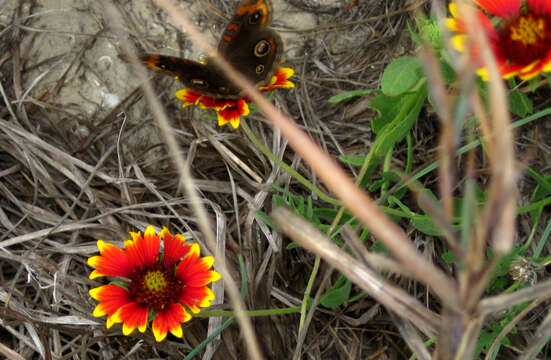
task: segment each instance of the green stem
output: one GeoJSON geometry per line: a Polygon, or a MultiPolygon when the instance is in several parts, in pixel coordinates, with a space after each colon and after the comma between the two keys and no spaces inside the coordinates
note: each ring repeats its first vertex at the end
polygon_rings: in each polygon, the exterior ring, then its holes
{"type": "MultiPolygon", "coordinates": [[[[251,310],[244,312],[248,315],[246,316],[255,317],[270,316],[292,314],[301,312],[301,305],[296,307],[285,308],[273,309],[251,310]]],[[[229,310],[211,310],[209,311],[202,311],[198,314],[194,314],[193,317],[203,318],[216,317],[223,317],[234,318],[234,312],[229,310]]]]}
{"type": "Polygon", "coordinates": [[[215,331],[208,337],[191,351],[184,359],[185,360],[190,360],[192,359],[197,355],[212,341],[224,330],[232,324],[235,320],[234,318],[230,318],[219,328],[215,331]]]}
{"type": "Polygon", "coordinates": [[[241,121],[241,127],[247,136],[262,153],[275,163],[286,171],[297,180],[307,188],[318,195],[321,199],[327,202],[338,206],[342,206],[342,202],[336,199],[331,197],[323,192],[313,184],[295,170],[282,161],[259,141],[253,133],[249,126],[245,121],[241,121]]]}
{"type": "Polygon", "coordinates": [[[302,329],[306,318],[306,312],[308,308],[307,304],[318,272],[321,261],[321,258],[318,256],[316,256],[313,268],[307,284],[300,309],[300,310],[299,333],[302,329]]]}
{"type": "Polygon", "coordinates": [[[548,205],[551,204],[551,196],[538,201],[533,203],[532,204],[517,208],[517,214],[520,214],[532,211],[548,205]]]}

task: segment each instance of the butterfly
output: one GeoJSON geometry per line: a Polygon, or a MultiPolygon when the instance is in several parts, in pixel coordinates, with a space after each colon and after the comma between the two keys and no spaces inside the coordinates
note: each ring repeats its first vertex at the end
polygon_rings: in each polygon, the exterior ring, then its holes
{"type": "MultiPolygon", "coordinates": [[[[280,35],[268,26],[271,22],[272,8],[270,0],[241,0],[230,22],[225,29],[219,42],[217,50],[219,55],[226,59],[235,69],[256,85],[264,84],[268,82],[280,63],[283,50],[283,44],[280,35]]],[[[232,83],[223,72],[213,62],[208,60],[204,63],[176,57],[153,54],[146,54],[138,57],[140,61],[145,65],[155,70],[175,76],[189,89],[201,94],[216,98],[236,99],[244,95],[243,91],[232,83]]]]}

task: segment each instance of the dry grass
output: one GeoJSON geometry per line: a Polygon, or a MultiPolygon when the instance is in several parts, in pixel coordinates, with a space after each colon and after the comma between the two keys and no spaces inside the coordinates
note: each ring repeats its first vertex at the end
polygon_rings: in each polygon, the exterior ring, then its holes
{"type": "MultiPolygon", "coordinates": [[[[104,44],[113,45],[107,57],[116,62],[116,52],[131,53],[126,37],[149,52],[157,52],[155,44],[179,44],[181,39],[165,13],[149,3],[139,12],[129,3],[117,2],[114,9],[87,4],[62,11],[92,18],[95,31],[87,35],[60,27],[56,22],[34,24],[47,15],[42,1],[14,3],[0,14],[0,61],[2,105],[0,109],[0,292],[0,353],[11,359],[26,358],[64,359],[182,358],[221,325],[221,318],[195,319],[184,325],[184,339],[171,337],[157,344],[150,332],[122,336],[120,326],[106,330],[104,320],[90,315],[96,305],[87,292],[101,282],[88,279],[87,257],[97,254],[96,239],[103,239],[121,246],[130,231],[143,230],[147,225],[166,226],[201,244],[203,253],[216,254],[218,269],[225,277],[213,287],[218,296],[214,309],[239,309],[240,255],[244,260],[248,279],[243,309],[270,309],[299,306],[315,261],[311,252],[285,249],[288,239],[259,220],[256,211],[272,212],[274,184],[300,196],[312,195],[298,182],[271,162],[241,132],[219,127],[190,108],[182,109],[173,95],[173,80],[160,76],[140,90],[146,72],[128,72],[128,64],[103,65],[104,44]],[[70,51],[43,57],[49,39],[64,33],[73,40],[70,51]],[[99,87],[123,99],[114,108],[94,100],[99,87]],[[149,8],[151,18],[167,26],[158,34],[142,18],[149,8]],[[81,91],[84,102],[70,96],[81,91]]],[[[484,261],[486,241],[490,238],[501,256],[523,232],[514,228],[514,185],[513,144],[506,113],[485,114],[478,108],[491,153],[501,155],[487,160],[483,177],[488,180],[491,196],[482,215],[487,219],[464,259],[469,266],[458,275],[437,256],[446,249],[442,242],[415,234],[407,225],[389,222],[363,192],[356,192],[321,156],[366,154],[373,140],[370,124],[373,112],[367,108],[370,96],[335,105],[326,101],[332,95],[356,88],[377,88],[385,65],[398,56],[414,51],[405,26],[415,5],[408,7],[404,1],[336,1],[316,6],[314,1],[283,0],[276,5],[275,26],[285,36],[287,64],[296,70],[294,91],[277,91],[275,102],[324,152],[319,154],[284,119],[263,109],[277,129],[260,114],[247,117],[247,124],[266,147],[327,193],[339,195],[348,208],[394,251],[394,259],[363,252],[354,232],[347,229],[343,236],[356,255],[351,257],[294,215],[279,209],[273,213],[275,221],[296,241],[316,240],[306,247],[325,257],[312,296],[319,295],[338,278],[335,267],[372,296],[333,310],[317,307],[299,330],[299,314],[239,319],[202,353],[204,359],[244,359],[257,350],[267,359],[382,359],[409,358],[414,348],[418,358],[431,358],[424,341],[440,332],[439,354],[444,357],[474,346],[485,317],[522,301],[535,300],[527,312],[539,318],[551,287],[545,282],[523,292],[480,300],[495,262],[484,261]],[[313,17],[317,25],[305,27],[285,22],[286,15],[303,12],[313,17]],[[372,268],[393,270],[393,275],[385,277],[372,268]]],[[[444,214],[449,215],[454,186],[473,176],[474,164],[456,164],[451,156],[455,150],[450,110],[442,98],[438,108],[443,124],[442,136],[435,131],[439,120],[427,110],[413,131],[416,169],[449,155],[447,166],[425,180],[425,186],[441,186],[444,214]]],[[[196,20],[205,27],[224,24],[236,1],[189,1],[181,1],[185,9],[199,9],[196,20]]],[[[510,354],[521,352],[536,324],[530,321],[511,347],[510,354]]],[[[527,133],[523,140],[534,144],[531,151],[549,153],[549,145],[527,133]]],[[[494,103],[503,103],[503,91],[497,83],[492,90],[494,103]]],[[[437,73],[428,77],[433,90],[443,92],[437,73]]],[[[545,160],[532,156],[534,166],[545,171],[545,160]]],[[[405,158],[405,147],[394,154],[398,166],[405,158]]],[[[526,200],[533,188],[527,184],[518,197],[526,200]]],[[[359,170],[348,165],[345,169],[355,179],[359,170]]],[[[329,206],[314,196],[317,207],[329,206]]],[[[425,53],[425,61],[432,61],[430,53],[425,53]]]]}

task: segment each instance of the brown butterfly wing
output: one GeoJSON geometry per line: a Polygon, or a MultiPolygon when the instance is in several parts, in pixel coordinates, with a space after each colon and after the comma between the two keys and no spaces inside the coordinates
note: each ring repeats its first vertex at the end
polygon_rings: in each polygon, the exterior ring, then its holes
{"type": "Polygon", "coordinates": [[[188,88],[202,94],[214,97],[219,97],[234,98],[240,96],[241,91],[235,86],[214,66],[176,57],[150,54],[147,54],[139,57],[140,61],[145,65],[155,70],[175,76],[188,88]]]}
{"type": "MultiPolygon", "coordinates": [[[[268,27],[271,21],[272,8],[270,0],[242,0],[233,17],[223,34],[218,47],[218,52],[248,79],[256,84],[263,84],[268,82],[280,62],[283,46],[280,36],[268,27]]],[[[190,60],[168,56],[145,54],[139,58],[143,64],[158,71],[177,76],[182,83],[188,88],[199,93],[213,97],[232,98],[240,98],[244,93],[231,82],[217,66],[211,62],[204,64],[190,60]]]]}
{"type": "Polygon", "coordinates": [[[269,0],[243,0],[240,4],[223,34],[218,46],[218,52],[223,57],[248,79],[256,84],[262,84],[267,83],[275,71],[280,62],[283,49],[283,44],[280,36],[273,30],[268,27],[271,21],[272,8],[269,0]]]}

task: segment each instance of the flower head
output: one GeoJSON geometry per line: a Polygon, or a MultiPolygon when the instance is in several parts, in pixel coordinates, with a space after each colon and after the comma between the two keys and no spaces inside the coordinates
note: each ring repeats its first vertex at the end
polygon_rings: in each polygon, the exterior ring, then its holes
{"type": "MultiPolygon", "coordinates": [[[[233,128],[238,128],[241,116],[246,116],[250,114],[249,106],[250,100],[245,96],[241,98],[234,99],[216,98],[198,93],[189,89],[183,89],[176,92],[175,96],[184,102],[183,107],[194,105],[198,106],[202,109],[212,109],[217,112],[218,124],[220,126],[230,123],[233,128]]],[[[278,68],[268,83],[259,87],[259,91],[266,92],[281,88],[293,88],[295,84],[288,80],[294,73],[294,70],[290,68],[278,68]]]]}
{"type": "MultiPolygon", "coordinates": [[[[518,75],[521,79],[526,80],[533,78],[543,72],[551,72],[551,2],[547,0],[526,0],[526,6],[522,7],[521,0],[475,0],[479,7],[492,15],[491,19],[482,11],[478,9],[473,10],[489,40],[490,46],[496,59],[501,74],[505,79],[518,75]]],[[[449,8],[453,18],[447,19],[447,24],[451,31],[457,33],[452,40],[455,47],[460,51],[464,49],[467,37],[466,32],[466,23],[462,13],[456,3],[451,3],[449,8]]],[[[488,71],[483,67],[479,69],[479,73],[484,80],[488,80],[488,71]]],[[[477,50],[473,49],[474,54],[477,55],[477,50]]]]}
{"type": "Polygon", "coordinates": [[[185,238],[179,234],[172,236],[166,227],[157,234],[152,226],[148,226],[143,234],[130,232],[132,239],[124,242],[125,250],[100,240],[96,243],[101,255],[88,258],[88,264],[95,268],[90,275],[90,279],[105,276],[118,276],[126,279],[123,284],[111,284],[91,289],[88,293],[99,302],[92,314],[97,317],[107,315],[107,329],[116,323],[123,323],[123,335],[130,335],[136,327],[141,332],[145,332],[149,315],[153,316],[152,328],[156,341],[162,341],[169,331],[176,337],[182,337],[181,323],[189,321],[192,317],[185,309],[197,314],[201,307],[209,307],[215,296],[206,285],[220,278],[220,274],[210,269],[215,259],[209,256],[200,258],[200,249],[198,244],[185,244],[185,238]],[[162,238],[164,251],[160,251],[162,238]]]}
{"type": "Polygon", "coordinates": [[[513,260],[509,267],[509,273],[513,279],[513,280],[521,283],[525,283],[529,282],[533,285],[537,282],[538,274],[542,273],[544,269],[544,265],[538,263],[528,259],[521,256],[519,256],[513,260]]]}

